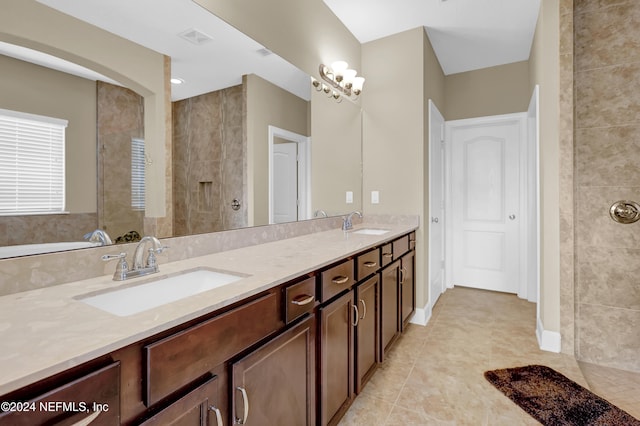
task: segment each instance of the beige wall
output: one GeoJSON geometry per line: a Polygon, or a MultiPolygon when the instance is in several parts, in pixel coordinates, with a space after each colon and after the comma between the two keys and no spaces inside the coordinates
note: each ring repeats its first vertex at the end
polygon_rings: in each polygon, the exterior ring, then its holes
{"type": "Polygon", "coordinates": [[[65,169],[66,177],[66,210],[71,213],[95,213],[97,208],[96,187],[96,85],[93,81],[71,75],[0,55],[0,67],[2,78],[0,82],[0,108],[69,120],[66,132],[66,165],[65,169]]]}
{"type": "Polygon", "coordinates": [[[268,199],[269,165],[268,139],[268,126],[270,125],[305,136],[309,136],[308,121],[308,102],[272,84],[256,75],[252,74],[244,77],[246,97],[247,179],[248,221],[249,226],[269,224],[268,199]]]}
{"type": "Polygon", "coordinates": [[[559,216],[560,206],[559,181],[560,177],[559,124],[558,118],[559,80],[559,6],[557,0],[543,0],[529,62],[530,92],[537,83],[540,87],[540,145],[539,149],[540,161],[540,258],[541,267],[540,276],[540,295],[539,306],[542,325],[546,331],[560,333],[560,220],[559,216]]]}
{"type": "Polygon", "coordinates": [[[147,214],[153,216],[165,216],[166,184],[165,175],[170,168],[165,168],[167,145],[171,135],[166,132],[168,103],[165,97],[168,81],[166,73],[164,56],[83,22],[42,5],[34,0],[4,0],[0,17],[0,40],[45,52],[76,63],[99,72],[123,84],[145,97],[145,137],[149,155],[153,159],[153,163],[147,170],[147,187],[149,192],[147,202],[147,214]]]}
{"type": "MultiPolygon", "coordinates": [[[[363,74],[367,76],[366,90],[363,94],[363,141],[364,209],[366,213],[383,214],[418,214],[422,224],[426,223],[428,178],[428,154],[426,144],[428,133],[426,119],[427,103],[430,96],[441,105],[444,101],[443,85],[444,77],[424,30],[422,27],[363,44],[363,74]],[[380,191],[380,204],[371,204],[370,195],[373,190],[380,191]],[[397,75],[402,75],[402,84],[397,84],[397,75]]],[[[427,228],[423,226],[417,231],[417,291],[416,300],[418,309],[425,307],[428,301],[427,272],[427,228]]]]}
{"type": "Polygon", "coordinates": [[[442,113],[447,120],[452,120],[513,113],[526,111],[531,95],[529,84],[529,66],[528,61],[515,63],[455,74],[448,75],[445,79],[446,107],[442,113]]]}
{"type": "Polygon", "coordinates": [[[360,106],[344,99],[341,103],[327,97],[324,93],[313,91],[311,106],[311,164],[312,211],[323,210],[331,216],[362,209],[362,135],[361,112],[360,106]],[[346,191],[353,191],[354,204],[346,204],[346,191]]]}

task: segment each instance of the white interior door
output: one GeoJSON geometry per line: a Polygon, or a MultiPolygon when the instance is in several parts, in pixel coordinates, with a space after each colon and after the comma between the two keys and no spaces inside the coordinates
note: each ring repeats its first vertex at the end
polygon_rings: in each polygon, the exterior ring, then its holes
{"type": "Polygon", "coordinates": [[[311,138],[283,129],[269,125],[268,129],[269,175],[269,192],[268,197],[269,223],[281,223],[312,218],[311,207],[311,175],[310,170],[311,138]]]}
{"type": "Polygon", "coordinates": [[[444,132],[445,120],[433,102],[429,99],[429,214],[430,218],[429,229],[429,270],[429,302],[432,309],[439,297],[444,291],[444,182],[444,132]]]}
{"type": "Polygon", "coordinates": [[[512,293],[519,293],[521,277],[521,229],[520,225],[522,209],[521,190],[521,148],[526,137],[523,115],[502,116],[449,122],[447,135],[451,145],[451,180],[452,278],[453,284],[512,293]]]}
{"type": "Polygon", "coordinates": [[[297,143],[293,142],[282,142],[273,144],[273,219],[274,223],[284,223],[298,220],[297,212],[298,210],[298,186],[297,143]]]}

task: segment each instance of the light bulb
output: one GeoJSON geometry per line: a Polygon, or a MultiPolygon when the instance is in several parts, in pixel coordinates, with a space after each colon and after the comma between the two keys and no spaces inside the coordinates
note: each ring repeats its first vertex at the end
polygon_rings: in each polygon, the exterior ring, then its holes
{"type": "Polygon", "coordinates": [[[347,62],[343,61],[336,61],[331,64],[331,68],[335,75],[342,75],[342,74],[348,67],[348,66],[347,62]]]}

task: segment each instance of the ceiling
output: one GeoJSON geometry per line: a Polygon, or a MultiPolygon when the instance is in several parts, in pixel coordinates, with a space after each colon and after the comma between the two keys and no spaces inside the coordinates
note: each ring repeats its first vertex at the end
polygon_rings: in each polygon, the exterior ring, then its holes
{"type": "Polygon", "coordinates": [[[360,42],[364,43],[421,26],[425,27],[430,41],[442,68],[446,75],[526,60],[528,60],[538,15],[541,0],[323,0],[327,5],[360,42]]]}
{"type": "MultiPolygon", "coordinates": [[[[199,6],[190,0],[108,0],[36,0],[41,3],[171,57],[173,77],[182,79],[184,84],[172,86],[172,100],[178,100],[230,86],[240,84],[241,75],[254,73],[304,99],[310,99],[309,76],[199,6]],[[193,36],[185,39],[181,34],[193,36]]],[[[323,0],[360,42],[364,43],[424,25],[445,75],[494,66],[528,59],[541,0],[323,0]]],[[[17,56],[6,51],[0,46],[0,53],[17,56]]]]}

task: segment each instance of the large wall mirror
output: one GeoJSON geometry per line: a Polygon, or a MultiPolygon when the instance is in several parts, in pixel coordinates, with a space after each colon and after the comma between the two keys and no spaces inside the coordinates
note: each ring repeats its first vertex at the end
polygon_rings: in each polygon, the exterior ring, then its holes
{"type": "MultiPolygon", "coordinates": [[[[127,57],[124,51],[109,51],[111,32],[171,58],[172,75],[184,83],[171,87],[171,115],[154,117],[156,122],[168,121],[171,151],[165,153],[169,178],[166,200],[171,217],[171,235],[185,235],[263,225],[275,221],[269,209],[273,190],[270,180],[274,165],[270,126],[308,139],[305,190],[306,207],[285,220],[307,220],[319,214],[338,215],[362,208],[361,156],[361,113],[358,106],[346,101],[339,104],[312,90],[309,76],[189,0],[166,0],[160,9],[153,0],[104,2],[97,0],[74,2],[58,0],[10,0],[8,7],[36,15],[28,18],[35,31],[47,33],[47,23],[60,24],[46,15],[64,13],[87,23],[75,38],[97,43],[95,49],[104,49],[120,63],[134,64],[141,58],[127,57]],[[189,62],[199,56],[208,59],[195,64],[189,62]],[[170,36],[171,40],[160,46],[159,40],[170,36]],[[353,202],[347,202],[347,193],[352,193],[353,202]]],[[[70,70],[50,57],[40,55],[33,43],[20,43],[27,38],[0,31],[0,108],[69,120],[66,135],[66,213],[53,215],[0,215],[0,247],[80,241],[95,229],[105,229],[112,239],[127,242],[144,232],[144,222],[150,208],[141,206],[139,192],[155,182],[148,177],[140,179],[140,168],[152,168],[158,157],[149,155],[145,140],[149,115],[155,113],[145,97],[127,84],[127,79],[118,79],[117,64],[113,75],[91,74],[92,69],[70,70]]],[[[46,54],[65,50],[65,45],[47,45],[46,54]]],[[[287,139],[277,138],[275,144],[287,144],[287,139]]]]}

